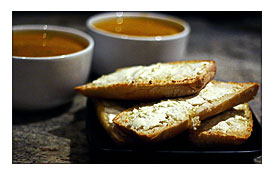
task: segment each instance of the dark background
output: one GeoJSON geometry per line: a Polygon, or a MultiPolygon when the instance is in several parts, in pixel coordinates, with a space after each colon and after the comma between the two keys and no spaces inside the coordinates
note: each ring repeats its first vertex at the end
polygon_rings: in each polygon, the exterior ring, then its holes
{"type": "MultiPolygon", "coordinates": [[[[260,11],[256,11],[240,12],[236,11],[220,12],[197,12],[165,11],[159,11],[159,13],[163,13],[179,17],[187,20],[197,18],[203,19],[210,23],[213,23],[213,25],[221,25],[220,27],[232,28],[233,29],[235,28],[245,30],[250,30],[261,34],[262,12],[260,11]]],[[[13,25],[20,24],[52,24],[58,22],[58,24],[62,24],[66,26],[70,26],[70,24],[77,25],[85,25],[86,21],[90,16],[95,15],[102,12],[76,12],[78,11],[70,12],[57,12],[53,11],[49,12],[45,11],[46,12],[36,12],[34,11],[30,12],[18,11],[14,11],[12,17],[13,15],[13,25]],[[53,22],[52,18],[55,18],[55,22],[53,22]],[[73,20],[76,18],[78,20],[73,20]]]]}

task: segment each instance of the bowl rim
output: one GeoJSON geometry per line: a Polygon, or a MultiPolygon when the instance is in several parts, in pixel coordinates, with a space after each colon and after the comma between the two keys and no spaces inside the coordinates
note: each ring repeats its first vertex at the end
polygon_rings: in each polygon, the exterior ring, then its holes
{"type": "Polygon", "coordinates": [[[84,32],[74,28],[61,26],[54,25],[40,24],[26,24],[22,25],[15,25],[12,27],[12,31],[34,30],[43,30],[58,31],[62,32],[69,33],[76,35],[88,41],[88,46],[85,48],[77,52],[69,54],[55,56],[39,57],[32,57],[16,56],[12,56],[13,59],[20,60],[49,60],[64,59],[80,55],[84,53],[88,52],[94,48],[95,43],[93,38],[89,35],[84,32]]]}
{"type": "Polygon", "coordinates": [[[114,38],[127,40],[142,41],[162,41],[173,40],[188,36],[191,31],[190,25],[185,21],[179,18],[169,15],[159,13],[151,12],[104,12],[106,13],[102,13],[89,17],[86,22],[86,26],[89,30],[102,35],[114,38]],[[142,16],[143,17],[147,17],[165,20],[174,22],[184,27],[183,31],[176,34],[171,35],[159,36],[151,37],[141,36],[123,35],[110,32],[98,29],[92,25],[95,21],[97,21],[108,18],[113,17],[120,17],[121,15],[122,13],[122,16],[131,17],[138,17],[142,16]],[[157,39],[156,38],[156,37],[161,37],[157,39]]]}

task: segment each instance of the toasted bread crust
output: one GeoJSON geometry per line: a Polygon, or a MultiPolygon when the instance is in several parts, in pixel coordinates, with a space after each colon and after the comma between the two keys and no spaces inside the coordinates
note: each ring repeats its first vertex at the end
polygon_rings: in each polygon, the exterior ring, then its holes
{"type": "MultiPolygon", "coordinates": [[[[259,87],[259,84],[257,83],[253,83],[250,82],[246,83],[241,83],[242,85],[249,85],[251,86],[247,89],[246,89],[239,94],[234,95],[232,98],[232,99],[224,101],[222,104],[218,104],[210,110],[206,109],[203,112],[202,110],[199,114],[201,122],[202,121],[209,117],[213,116],[222,112],[228,110],[237,105],[240,104],[247,102],[248,102],[253,99],[256,95],[258,91],[259,87]]],[[[212,83],[218,83],[222,81],[220,81],[212,81],[212,83]]],[[[240,84],[240,83],[230,82],[227,83],[234,84],[240,84]]]]}
{"type": "MultiPolygon", "coordinates": [[[[114,122],[121,130],[128,134],[139,138],[145,141],[150,142],[155,142],[165,140],[169,138],[173,137],[182,132],[190,128],[190,121],[183,121],[183,122],[179,124],[175,124],[171,126],[167,126],[163,128],[159,129],[157,129],[152,133],[148,134],[148,133],[139,132],[136,130],[131,129],[126,126],[120,121],[122,118],[122,112],[115,117],[114,122]]],[[[227,100],[217,104],[209,108],[205,108],[201,111],[197,112],[197,114],[196,115],[200,117],[200,120],[203,120],[207,118],[215,115],[226,110],[230,109],[235,106],[249,101],[252,100],[257,93],[259,86],[259,84],[255,83],[239,83],[229,82],[230,84],[249,85],[249,87],[241,92],[235,95],[231,98],[227,100]]],[[[138,106],[125,110],[124,112],[130,111],[138,107],[138,106]]],[[[211,82],[215,84],[220,82],[213,81],[211,82]]]]}
{"type": "Polygon", "coordinates": [[[166,98],[179,97],[194,94],[198,92],[210,81],[215,77],[216,71],[216,65],[215,61],[198,60],[196,61],[183,61],[171,62],[168,64],[179,64],[184,62],[188,63],[207,62],[211,63],[209,67],[208,66],[206,70],[206,74],[200,75],[193,78],[187,78],[183,80],[159,81],[153,81],[138,83],[124,84],[126,83],[120,84],[120,83],[107,86],[95,86],[91,83],[81,86],[76,87],[75,90],[86,96],[90,97],[111,99],[134,100],[150,100],[166,98]]]}
{"type": "MultiPolygon", "coordinates": [[[[128,138],[127,137],[119,128],[112,123],[109,122],[109,118],[106,115],[110,114],[106,110],[108,102],[101,100],[95,99],[94,102],[96,109],[97,117],[99,120],[101,124],[106,131],[113,140],[115,142],[119,144],[128,144],[132,143],[132,140],[128,138]]],[[[111,107],[113,108],[115,112],[114,115],[117,115],[118,113],[124,111],[122,110],[127,108],[125,106],[125,108],[121,106],[118,108],[119,104],[116,104],[115,107],[111,107]]],[[[111,103],[110,105],[112,105],[111,103]]]]}
{"type": "MultiPolygon", "coordinates": [[[[106,110],[106,102],[107,104],[111,101],[108,101],[96,99],[94,102],[95,103],[97,116],[100,122],[103,127],[114,141],[119,144],[130,144],[134,143],[133,140],[134,138],[135,140],[135,136],[128,133],[127,134],[127,130],[120,128],[116,125],[113,123],[109,123],[109,119],[107,118],[106,117],[106,113],[109,113],[106,110]]],[[[160,134],[163,136],[157,136],[155,137],[166,138],[171,138],[170,135],[174,133],[175,129],[177,131],[181,131],[183,127],[185,130],[189,126],[188,122],[185,122],[179,126],[174,127],[170,128],[164,133],[160,134]]],[[[125,111],[127,108],[127,106],[121,106],[121,108],[115,108],[118,107],[119,103],[116,103],[115,106],[112,106],[113,109],[118,112],[122,112],[124,107],[125,111]]],[[[146,137],[144,137],[144,140],[146,140],[146,137]]],[[[140,137],[143,138],[142,134],[140,137]]],[[[154,138],[154,136],[152,136],[150,137],[154,138]]],[[[116,115],[118,114],[117,112],[116,115]]]]}
{"type": "Polygon", "coordinates": [[[252,131],[253,125],[252,113],[249,108],[249,105],[246,103],[241,111],[242,111],[246,112],[241,116],[244,116],[247,120],[247,126],[245,129],[241,130],[234,131],[233,133],[216,130],[209,131],[209,129],[213,128],[213,125],[223,121],[225,116],[231,117],[231,115],[234,115],[238,113],[235,109],[231,109],[208,119],[204,122],[202,122],[202,125],[196,130],[189,130],[189,137],[190,141],[198,146],[202,147],[221,146],[235,145],[239,145],[245,142],[250,136],[252,131]],[[214,124],[210,125],[208,124],[212,122],[216,122],[214,124]]]}
{"type": "Polygon", "coordinates": [[[186,130],[190,127],[190,125],[188,121],[184,121],[184,122],[178,125],[169,126],[162,130],[157,130],[157,132],[151,134],[141,133],[137,133],[136,131],[130,130],[127,127],[119,125],[120,124],[115,123],[117,127],[123,131],[126,134],[130,136],[133,138],[139,139],[145,142],[149,142],[152,143],[161,141],[172,138],[178,134],[186,130]]]}

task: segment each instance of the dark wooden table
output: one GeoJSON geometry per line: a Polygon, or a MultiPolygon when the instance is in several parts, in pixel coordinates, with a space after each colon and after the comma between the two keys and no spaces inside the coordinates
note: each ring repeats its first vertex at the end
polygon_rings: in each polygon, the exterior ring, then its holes
{"type": "MultiPolygon", "coordinates": [[[[218,70],[215,79],[227,81],[248,82],[256,82],[261,84],[262,80],[261,19],[261,13],[242,13],[238,12],[234,13],[184,12],[165,12],[183,18],[190,23],[192,30],[188,47],[186,59],[211,59],[216,61],[218,70]]],[[[39,112],[20,112],[13,110],[12,145],[12,159],[13,163],[92,163],[92,159],[89,155],[88,145],[85,134],[86,98],[78,94],[71,103],[62,106],[51,110],[39,112]]],[[[81,30],[86,31],[85,22],[88,17],[95,14],[94,12],[13,12],[13,25],[20,24],[49,24],[73,27],[81,30]]],[[[260,124],[262,120],[262,92],[261,86],[258,94],[250,104],[260,124]]],[[[257,158],[254,163],[261,163],[261,158],[257,158]]]]}

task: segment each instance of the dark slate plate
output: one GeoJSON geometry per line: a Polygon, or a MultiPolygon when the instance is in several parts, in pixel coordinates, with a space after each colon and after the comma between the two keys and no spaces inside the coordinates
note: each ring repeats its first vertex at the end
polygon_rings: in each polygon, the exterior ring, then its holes
{"type": "Polygon", "coordinates": [[[248,140],[242,145],[231,147],[207,148],[200,148],[194,145],[187,140],[187,132],[180,135],[174,138],[158,144],[143,144],[128,146],[118,145],[111,139],[98,120],[95,110],[94,105],[90,99],[87,99],[86,131],[91,155],[91,161],[95,163],[168,163],[209,163],[253,163],[253,158],[262,155],[262,130],[260,125],[255,117],[254,112],[253,115],[254,124],[252,134],[248,140]]]}

